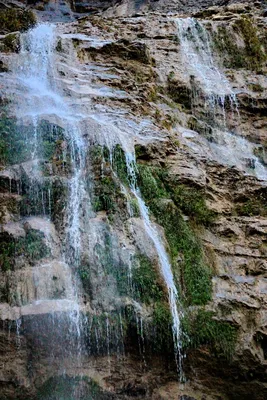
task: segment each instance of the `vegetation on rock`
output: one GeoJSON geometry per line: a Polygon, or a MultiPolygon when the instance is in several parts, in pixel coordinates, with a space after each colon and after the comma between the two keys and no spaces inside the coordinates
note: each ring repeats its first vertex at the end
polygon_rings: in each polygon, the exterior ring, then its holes
{"type": "Polygon", "coordinates": [[[4,9],[0,10],[1,29],[1,33],[5,33],[19,31],[24,31],[32,27],[36,24],[36,18],[34,13],[30,10],[21,10],[15,9],[11,8],[13,9],[4,9]]]}
{"type": "Polygon", "coordinates": [[[202,196],[201,192],[197,193],[193,189],[183,186],[170,185],[166,176],[167,172],[163,170],[159,170],[148,166],[139,165],[138,170],[138,176],[139,186],[146,201],[157,222],[164,227],[167,240],[170,247],[170,251],[173,269],[178,285],[182,287],[185,303],[189,305],[199,305],[204,304],[211,299],[211,270],[205,265],[203,251],[200,243],[189,224],[183,218],[182,212],[186,211],[193,220],[200,224],[209,224],[213,219],[213,215],[208,209],[202,196]]]}
{"type": "Polygon", "coordinates": [[[133,272],[132,281],[134,288],[137,292],[137,296],[143,303],[148,304],[152,304],[164,298],[164,283],[160,274],[157,265],[156,268],[146,256],[140,255],[138,258],[139,263],[139,267],[134,268],[133,272]]]}
{"type": "Polygon", "coordinates": [[[262,40],[258,29],[253,18],[246,16],[242,16],[234,22],[230,28],[225,26],[219,26],[216,32],[214,32],[214,45],[216,49],[223,57],[225,66],[229,68],[246,68],[258,71],[266,62],[267,58],[266,50],[263,45],[266,39],[262,40]],[[243,45],[238,44],[238,36],[243,41],[243,45]]]}
{"type": "Polygon", "coordinates": [[[8,235],[2,235],[0,243],[0,266],[3,271],[7,271],[13,268],[16,262],[16,258],[20,256],[24,256],[28,261],[28,262],[33,263],[38,260],[48,255],[49,251],[43,241],[44,236],[41,232],[34,230],[30,230],[26,232],[26,236],[18,239],[14,239],[14,238],[8,235]]]}
{"type": "Polygon", "coordinates": [[[213,354],[217,357],[223,357],[229,360],[232,358],[235,348],[237,336],[237,331],[236,327],[226,322],[215,319],[215,313],[201,309],[196,312],[188,313],[183,320],[184,346],[186,348],[198,348],[202,346],[208,346],[213,354]]]}

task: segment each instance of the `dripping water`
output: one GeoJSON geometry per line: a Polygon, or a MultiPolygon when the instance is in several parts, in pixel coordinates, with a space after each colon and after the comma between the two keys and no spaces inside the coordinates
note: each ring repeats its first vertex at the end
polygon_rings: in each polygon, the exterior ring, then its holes
{"type": "Polygon", "coordinates": [[[225,121],[225,108],[226,100],[229,99],[230,103],[237,109],[237,101],[236,96],[230,84],[224,74],[219,69],[215,63],[212,55],[211,46],[211,42],[209,34],[203,25],[198,21],[193,18],[178,18],[176,22],[178,30],[178,35],[180,42],[180,49],[184,70],[189,77],[193,77],[197,80],[205,94],[209,108],[215,111],[217,106],[222,107],[224,118],[225,121]]]}
{"type": "Polygon", "coordinates": [[[130,184],[131,190],[138,202],[139,208],[146,232],[148,236],[152,241],[155,247],[158,257],[161,269],[161,272],[168,290],[169,304],[172,317],[172,328],[174,347],[176,361],[179,375],[180,375],[180,380],[184,380],[182,365],[182,354],[181,331],[181,326],[180,317],[178,309],[179,297],[177,288],[175,283],[171,264],[165,247],[156,228],[150,220],[149,211],[144,202],[141,196],[141,194],[136,181],[136,163],[134,153],[126,152],[126,161],[128,173],[128,177],[130,184]]]}
{"type": "Polygon", "coordinates": [[[250,142],[243,137],[228,131],[227,128],[226,103],[228,102],[233,113],[236,113],[239,120],[239,113],[236,95],[224,73],[219,69],[214,60],[211,49],[212,47],[210,35],[201,22],[193,18],[179,18],[175,20],[178,30],[178,35],[180,42],[180,50],[185,74],[194,78],[204,93],[207,102],[206,107],[214,113],[214,118],[217,111],[222,111],[223,119],[222,129],[220,130],[213,126],[212,140],[207,143],[210,149],[210,156],[219,162],[227,165],[234,166],[261,180],[267,180],[267,172],[265,167],[255,154],[259,146],[250,142]]]}

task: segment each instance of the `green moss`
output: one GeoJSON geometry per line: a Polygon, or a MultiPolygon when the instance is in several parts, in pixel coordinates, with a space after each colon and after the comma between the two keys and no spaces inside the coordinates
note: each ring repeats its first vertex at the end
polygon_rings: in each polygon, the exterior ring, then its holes
{"type": "Polygon", "coordinates": [[[143,196],[148,202],[156,198],[159,198],[167,196],[167,193],[164,186],[159,178],[159,175],[156,173],[159,172],[159,171],[144,164],[138,164],[138,185],[141,191],[143,196]]]}
{"type": "MultiPolygon", "coordinates": [[[[129,295],[130,288],[129,283],[129,266],[123,262],[116,251],[114,250],[118,244],[113,241],[113,236],[112,236],[108,227],[105,229],[103,228],[102,236],[99,241],[94,247],[94,251],[96,258],[94,262],[98,265],[100,271],[103,271],[108,285],[109,280],[117,286],[118,294],[122,296],[129,295]],[[115,278],[115,281],[111,278],[115,278]]],[[[79,273],[86,295],[87,293],[90,297],[92,285],[91,282],[92,273],[92,266],[90,260],[82,260],[81,264],[79,268],[79,273]]],[[[93,270],[94,272],[96,267],[94,263],[93,270]]]]}
{"type": "Polygon", "coordinates": [[[231,360],[235,350],[235,346],[237,338],[237,329],[229,323],[214,319],[215,315],[214,313],[202,310],[187,315],[182,322],[184,335],[184,348],[197,348],[201,346],[208,346],[213,354],[217,357],[222,357],[231,360]]]}
{"type": "Polygon", "coordinates": [[[0,162],[2,165],[19,163],[25,161],[29,158],[30,154],[30,149],[25,145],[26,139],[26,131],[22,127],[18,126],[15,118],[11,118],[7,116],[5,110],[0,117],[0,162]]]}
{"type": "Polygon", "coordinates": [[[9,164],[16,164],[30,160],[35,147],[35,142],[34,137],[37,136],[38,138],[37,154],[41,159],[54,162],[58,167],[56,171],[60,169],[58,164],[61,164],[61,169],[63,168],[67,169],[67,166],[69,158],[69,147],[65,141],[64,143],[64,132],[59,126],[41,120],[36,129],[33,125],[19,125],[16,119],[17,118],[9,117],[6,109],[4,109],[1,114],[0,121],[0,162],[2,165],[9,164]]]}
{"type": "Polygon", "coordinates": [[[219,26],[217,32],[213,34],[214,36],[214,46],[215,50],[219,52],[223,57],[224,66],[227,68],[243,68],[246,64],[245,56],[245,52],[243,48],[239,48],[236,42],[236,38],[233,32],[229,29],[224,26],[219,26]]]}
{"type": "Polygon", "coordinates": [[[99,169],[98,173],[101,173],[101,169],[103,162],[109,162],[110,158],[110,153],[109,149],[105,146],[97,145],[92,145],[94,146],[90,146],[90,160],[95,169],[97,166],[99,169]]]}
{"type": "Polygon", "coordinates": [[[266,217],[267,215],[267,197],[266,193],[262,192],[254,194],[251,198],[249,198],[245,199],[241,202],[236,205],[234,211],[238,216],[261,216],[266,217]]]}
{"type": "Polygon", "coordinates": [[[132,275],[132,280],[137,296],[143,303],[150,304],[163,298],[164,295],[163,290],[163,286],[162,279],[159,272],[147,257],[141,255],[138,257],[139,267],[134,268],[132,275]]]}
{"type": "Polygon", "coordinates": [[[17,35],[12,33],[7,35],[6,35],[3,40],[4,47],[4,51],[9,52],[18,52],[20,48],[19,39],[17,35]]]}
{"type": "Polygon", "coordinates": [[[34,230],[29,230],[24,238],[15,239],[7,235],[1,238],[0,245],[0,266],[3,271],[13,269],[16,261],[16,257],[23,256],[31,263],[33,263],[38,260],[49,255],[49,251],[43,241],[44,237],[42,233],[38,231],[34,230]]]}
{"type": "Polygon", "coordinates": [[[116,145],[114,149],[113,150],[112,160],[113,168],[118,177],[122,183],[127,184],[129,183],[128,176],[128,171],[126,161],[125,154],[123,150],[120,145],[116,145]]]}
{"type": "Polygon", "coordinates": [[[129,205],[131,210],[131,216],[135,218],[136,218],[140,217],[140,213],[139,206],[138,202],[136,198],[132,198],[132,196],[129,201],[129,205]]]}
{"type": "Polygon", "coordinates": [[[158,223],[164,227],[167,240],[169,244],[170,248],[173,269],[175,276],[177,282],[182,289],[184,297],[184,301],[186,305],[202,305],[207,303],[211,298],[212,287],[211,282],[211,272],[204,262],[204,257],[201,245],[199,241],[190,227],[184,220],[178,208],[171,202],[160,202],[156,200],[150,204],[150,208],[155,216],[158,223]]]}
{"type": "Polygon", "coordinates": [[[184,185],[179,185],[173,187],[172,194],[172,198],[177,207],[178,207],[187,215],[198,224],[203,225],[210,225],[214,221],[215,217],[215,213],[208,209],[206,204],[205,197],[205,192],[200,189],[195,189],[191,187],[184,185]]]}
{"type": "Polygon", "coordinates": [[[168,173],[164,170],[141,165],[138,168],[138,180],[140,189],[146,202],[158,223],[164,227],[165,233],[170,249],[173,269],[177,283],[182,289],[184,296],[184,302],[188,305],[202,305],[207,303],[211,297],[211,270],[205,265],[203,251],[200,243],[189,224],[183,218],[182,212],[188,213],[191,220],[200,224],[209,224],[213,219],[213,215],[207,208],[204,199],[203,193],[199,192],[192,188],[185,187],[184,185],[177,186],[169,182],[168,173]]]}
{"type": "Polygon", "coordinates": [[[116,203],[115,201],[117,196],[119,192],[119,188],[118,186],[112,178],[113,177],[109,177],[105,176],[107,177],[102,177],[98,180],[98,184],[96,188],[95,189],[95,195],[93,205],[95,211],[98,212],[104,210],[104,211],[108,211],[110,212],[115,211],[116,207],[116,203]]]}
{"type": "Polygon", "coordinates": [[[152,343],[153,349],[158,352],[174,351],[173,350],[172,324],[172,317],[170,311],[170,305],[166,302],[157,302],[155,304],[152,319],[153,317],[154,335],[154,339],[152,343]]]}
{"type": "Polygon", "coordinates": [[[90,348],[89,347],[89,352],[92,354],[102,355],[113,354],[119,355],[118,354],[123,352],[124,348],[124,341],[126,337],[130,319],[126,314],[124,309],[118,309],[110,313],[104,313],[96,315],[89,314],[87,315],[88,327],[87,335],[90,348]]]}
{"type": "Polygon", "coordinates": [[[246,16],[242,16],[241,18],[235,21],[234,25],[234,29],[239,33],[241,33],[245,43],[246,58],[248,63],[253,69],[257,69],[262,63],[266,62],[266,55],[263,49],[261,41],[259,37],[257,28],[254,23],[253,19],[246,16]]]}
{"type": "Polygon", "coordinates": [[[217,32],[214,35],[214,46],[224,57],[224,63],[226,67],[233,68],[248,68],[254,70],[258,70],[266,63],[267,57],[263,46],[264,42],[261,37],[253,19],[247,16],[242,16],[236,20],[230,28],[223,26],[219,27],[217,32]],[[235,35],[240,36],[244,43],[244,46],[239,46],[238,41],[235,35]]]}
{"type": "Polygon", "coordinates": [[[28,10],[24,10],[26,11],[11,8],[9,9],[0,10],[1,30],[1,32],[7,32],[24,31],[32,27],[36,24],[36,19],[35,15],[32,11],[28,10]]]}

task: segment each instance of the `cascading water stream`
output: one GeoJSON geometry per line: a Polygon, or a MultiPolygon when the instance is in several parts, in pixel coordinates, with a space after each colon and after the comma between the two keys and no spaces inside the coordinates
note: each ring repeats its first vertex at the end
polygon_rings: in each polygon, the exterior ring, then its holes
{"type": "Polygon", "coordinates": [[[161,272],[168,291],[170,309],[172,317],[172,328],[174,347],[176,362],[181,381],[184,379],[182,365],[181,325],[180,320],[181,312],[178,311],[179,296],[175,282],[170,261],[164,245],[156,229],[150,221],[149,212],[141,196],[141,194],[136,182],[136,163],[134,153],[125,152],[127,168],[131,191],[137,200],[141,216],[144,223],[145,229],[148,236],[152,241],[155,247],[158,257],[161,269],[161,272]]]}
{"type": "Polygon", "coordinates": [[[207,103],[210,108],[214,109],[218,106],[222,107],[224,112],[224,110],[226,99],[228,98],[233,107],[237,108],[237,103],[236,96],[230,84],[225,76],[216,65],[213,58],[211,48],[211,42],[208,33],[202,24],[193,18],[180,18],[175,20],[178,28],[178,35],[180,42],[180,50],[184,67],[184,71],[198,81],[207,98],[207,103]]]}
{"type": "MultiPolygon", "coordinates": [[[[63,299],[56,300],[47,297],[43,291],[42,298],[34,302],[31,306],[46,307],[47,312],[52,315],[53,325],[67,329],[66,337],[70,342],[70,350],[62,348],[63,353],[74,352],[77,360],[81,354],[81,316],[79,300],[79,282],[76,271],[80,255],[80,213],[81,203],[84,196],[84,170],[86,153],[78,123],[57,86],[55,63],[55,50],[56,28],[53,24],[43,23],[21,36],[21,51],[19,56],[16,76],[17,80],[16,90],[25,92],[25,98],[22,102],[19,96],[15,101],[18,117],[33,125],[33,135],[30,135],[26,145],[33,149],[31,153],[32,164],[31,171],[31,186],[36,185],[36,178],[41,186],[45,184],[39,163],[41,156],[39,151],[41,140],[38,135],[38,129],[43,119],[56,119],[64,130],[65,139],[69,144],[69,151],[71,175],[67,180],[68,194],[66,226],[61,258],[58,264],[61,268],[60,274],[65,278],[64,287],[65,295],[63,299]],[[63,317],[55,318],[56,312],[62,312],[63,317]]],[[[35,281],[44,279],[44,272],[42,268],[35,268],[35,281]]],[[[49,197],[48,212],[44,206],[42,212],[46,219],[51,218],[51,200],[49,197]]]]}
{"type": "MultiPolygon", "coordinates": [[[[219,130],[214,126],[212,140],[208,144],[212,156],[218,161],[224,164],[233,165],[245,171],[251,175],[255,175],[259,180],[267,180],[267,172],[265,167],[254,153],[258,146],[249,142],[241,136],[232,133],[227,130],[226,112],[225,109],[226,101],[229,101],[232,113],[237,113],[237,117],[239,118],[238,104],[236,95],[224,73],[219,69],[214,60],[211,49],[212,47],[210,36],[203,24],[193,18],[180,18],[175,20],[178,30],[178,35],[180,42],[180,51],[184,68],[184,72],[188,77],[193,77],[197,84],[201,89],[206,97],[208,109],[214,113],[221,110],[223,115],[223,121],[222,128],[219,130]]],[[[217,121],[215,117],[215,126],[217,121]]]]}

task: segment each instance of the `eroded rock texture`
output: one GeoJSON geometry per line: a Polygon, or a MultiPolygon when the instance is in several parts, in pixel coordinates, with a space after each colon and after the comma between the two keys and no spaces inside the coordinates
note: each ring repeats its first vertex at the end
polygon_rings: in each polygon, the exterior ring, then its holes
{"type": "MultiPolygon", "coordinates": [[[[94,399],[265,400],[267,396],[267,241],[266,95],[267,21],[263,2],[217,2],[185,2],[114,3],[107,2],[72,3],[73,12],[93,12],[103,9],[103,14],[78,16],[54,3],[32,5],[40,19],[51,20],[53,11],[58,10],[56,20],[75,19],[54,26],[52,43],[40,65],[47,65],[48,76],[53,85],[44,95],[38,92],[30,110],[38,110],[34,120],[28,108],[29,86],[23,92],[16,78],[27,64],[28,44],[6,23],[1,40],[0,204],[0,322],[0,399],[94,399]],[[182,325],[183,383],[178,380],[174,351],[167,291],[154,241],[148,235],[138,202],[130,188],[134,186],[139,188],[160,239],[167,249],[179,295],[180,320],[182,325]],[[72,141],[71,131],[78,118],[83,146],[72,141]],[[78,181],[84,184],[71,192],[79,161],[82,166],[78,181]],[[175,14],[167,16],[161,12],[185,13],[194,12],[194,19],[180,18],[175,14]],[[133,172],[129,174],[129,157],[134,147],[136,158],[133,172]],[[79,230],[72,229],[75,212],[81,216],[79,230]],[[82,193],[76,211],[72,193],[82,193]],[[155,9],[159,12],[142,15],[142,11],[155,9]],[[47,104],[55,108],[40,108],[47,104]]],[[[18,29],[24,29],[25,18],[19,13],[18,29]]]]}

